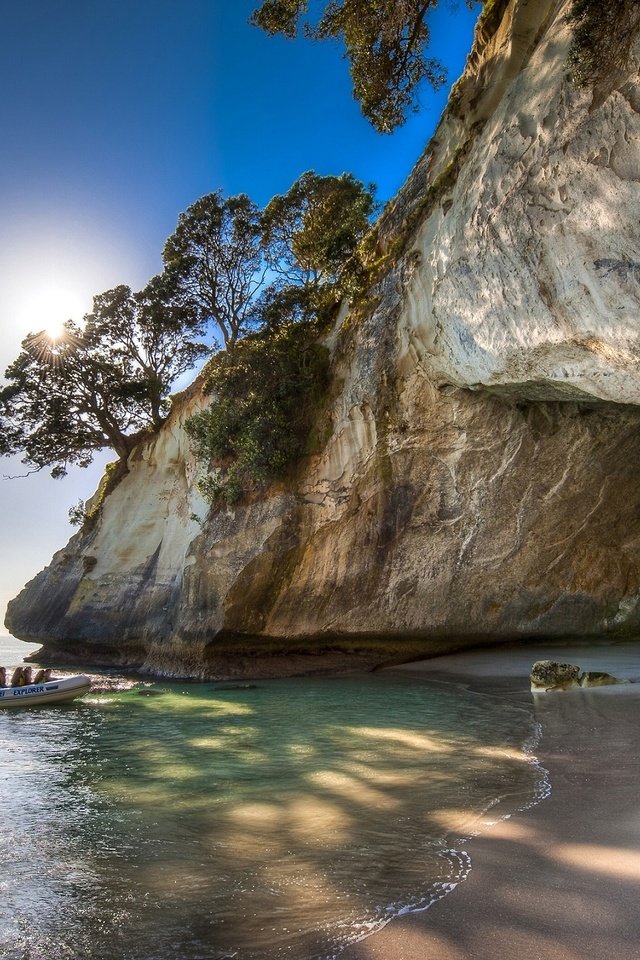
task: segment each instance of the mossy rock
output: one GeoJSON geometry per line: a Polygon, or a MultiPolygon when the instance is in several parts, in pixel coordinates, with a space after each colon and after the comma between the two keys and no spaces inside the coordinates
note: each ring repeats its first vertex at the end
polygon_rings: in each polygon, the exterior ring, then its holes
{"type": "Polygon", "coordinates": [[[581,670],[579,666],[572,664],[549,660],[543,660],[535,662],[532,667],[530,677],[532,692],[539,692],[553,690],[564,690],[579,687],[580,675],[581,670]]]}
{"type": "Polygon", "coordinates": [[[586,671],[580,679],[580,685],[587,688],[628,683],[629,681],[619,679],[606,672],[592,671],[586,671]]]}

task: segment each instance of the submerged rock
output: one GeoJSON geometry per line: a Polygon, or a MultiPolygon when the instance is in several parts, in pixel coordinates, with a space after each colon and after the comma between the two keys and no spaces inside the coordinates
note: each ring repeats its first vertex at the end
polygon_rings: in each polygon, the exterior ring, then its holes
{"type": "Polygon", "coordinates": [[[586,671],[579,680],[582,687],[596,687],[610,685],[630,683],[630,681],[617,678],[607,672],[591,671],[586,671]]]}
{"type": "Polygon", "coordinates": [[[546,692],[556,690],[565,690],[579,687],[588,688],[630,683],[631,681],[620,679],[606,672],[600,671],[586,671],[581,674],[581,668],[577,665],[548,660],[535,662],[531,670],[530,679],[532,692],[546,692]]]}

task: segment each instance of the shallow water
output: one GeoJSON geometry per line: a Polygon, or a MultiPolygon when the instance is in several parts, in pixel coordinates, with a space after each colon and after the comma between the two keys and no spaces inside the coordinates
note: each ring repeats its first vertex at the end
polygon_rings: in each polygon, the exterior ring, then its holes
{"type": "Polygon", "coordinates": [[[463,879],[469,867],[461,839],[475,831],[482,817],[494,819],[528,803],[539,788],[540,772],[519,750],[532,733],[532,713],[522,706],[417,679],[378,674],[359,677],[268,681],[249,687],[232,684],[146,684],[90,696],[74,704],[0,712],[0,803],[5,815],[0,844],[0,941],[4,960],[50,960],[54,957],[129,960],[214,960],[225,957],[304,960],[337,956],[342,946],[370,932],[404,909],[425,907],[463,879]]]}

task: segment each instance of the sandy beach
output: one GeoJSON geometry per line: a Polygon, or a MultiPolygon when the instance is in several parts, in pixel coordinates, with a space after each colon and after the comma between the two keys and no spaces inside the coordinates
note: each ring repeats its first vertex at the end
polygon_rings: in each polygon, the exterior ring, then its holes
{"type": "MultiPolygon", "coordinates": [[[[382,931],[352,947],[344,956],[350,960],[561,960],[637,960],[640,951],[640,684],[540,695],[535,697],[535,713],[543,734],[535,754],[548,771],[551,793],[535,806],[487,828],[464,846],[472,859],[472,873],[451,894],[427,910],[393,920],[382,931]]],[[[403,670],[420,671],[426,678],[463,683],[473,689],[531,700],[527,675],[534,660],[549,658],[575,663],[584,669],[608,671],[620,678],[640,680],[640,643],[603,645],[527,645],[459,654],[404,666],[403,670]]]]}

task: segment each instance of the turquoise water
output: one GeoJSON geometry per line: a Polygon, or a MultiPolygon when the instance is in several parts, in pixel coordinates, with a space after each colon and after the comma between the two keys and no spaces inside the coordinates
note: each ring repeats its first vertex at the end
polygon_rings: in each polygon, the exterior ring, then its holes
{"type": "Polygon", "coordinates": [[[469,870],[463,842],[483,816],[495,819],[527,803],[536,792],[540,773],[519,751],[532,732],[531,712],[514,704],[404,677],[379,674],[359,677],[258,682],[253,688],[230,684],[141,684],[94,694],[73,704],[0,712],[0,804],[5,816],[0,845],[0,941],[3,960],[74,958],[130,960],[217,960],[224,957],[302,960],[338,956],[342,946],[366,935],[406,908],[422,908],[454,887],[469,870]]]}

